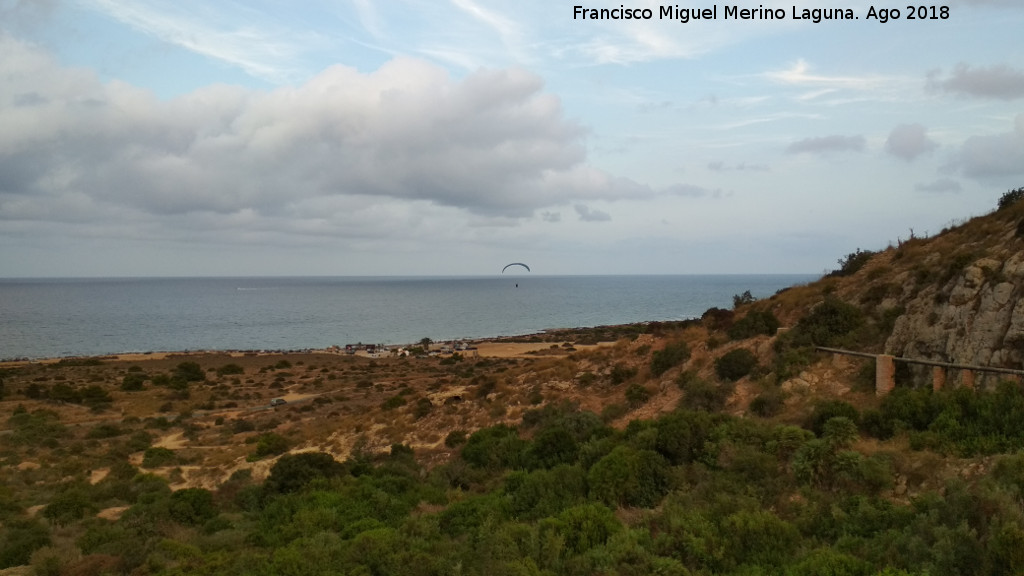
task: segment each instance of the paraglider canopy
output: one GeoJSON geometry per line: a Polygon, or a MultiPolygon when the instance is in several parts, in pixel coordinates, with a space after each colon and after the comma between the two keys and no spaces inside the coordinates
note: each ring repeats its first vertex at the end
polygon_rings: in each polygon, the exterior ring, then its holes
{"type": "Polygon", "coordinates": [[[519,266],[524,268],[528,271],[530,271],[530,269],[526,264],[517,262],[515,263],[511,263],[507,265],[502,269],[502,273],[503,273],[510,267],[515,266],[519,266]]]}

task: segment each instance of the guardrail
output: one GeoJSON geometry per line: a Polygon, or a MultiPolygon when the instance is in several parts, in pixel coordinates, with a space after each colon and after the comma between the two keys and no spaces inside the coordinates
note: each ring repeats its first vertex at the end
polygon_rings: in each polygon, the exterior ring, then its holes
{"type": "Polygon", "coordinates": [[[940,390],[945,386],[947,378],[947,370],[956,370],[961,371],[961,380],[963,386],[974,388],[974,376],[976,372],[983,372],[1013,375],[1019,379],[1024,376],[1024,370],[999,367],[982,366],[943,362],[923,359],[916,359],[900,357],[884,354],[877,354],[818,346],[816,350],[828,353],[875,359],[876,365],[876,395],[882,396],[891,391],[895,385],[895,362],[931,366],[933,370],[933,389],[940,390]]]}

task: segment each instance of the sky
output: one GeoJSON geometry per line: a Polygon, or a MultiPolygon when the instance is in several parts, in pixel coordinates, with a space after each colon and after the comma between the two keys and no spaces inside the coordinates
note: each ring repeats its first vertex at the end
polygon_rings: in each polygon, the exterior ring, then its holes
{"type": "Polygon", "coordinates": [[[837,260],[859,248],[876,250],[992,211],[1003,192],[1024,185],[1024,2],[1017,0],[949,0],[911,20],[907,5],[855,0],[763,0],[756,4],[720,4],[706,0],[593,2],[464,0],[203,0],[0,0],[0,277],[335,275],[493,275],[509,262],[526,262],[535,274],[821,273],[837,267],[837,260]],[[574,19],[574,6],[652,11],[650,19],[574,19]],[[715,11],[715,19],[659,18],[661,7],[715,11]],[[730,5],[781,18],[726,19],[730,5]],[[838,8],[855,19],[814,19],[814,10],[838,8]],[[881,7],[899,9],[901,17],[882,20],[881,7]]]}

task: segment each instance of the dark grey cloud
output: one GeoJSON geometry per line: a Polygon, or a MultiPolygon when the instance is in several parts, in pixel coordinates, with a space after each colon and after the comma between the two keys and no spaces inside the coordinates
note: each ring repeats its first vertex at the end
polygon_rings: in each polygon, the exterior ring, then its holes
{"type": "Polygon", "coordinates": [[[921,155],[936,149],[937,144],[927,136],[927,130],[922,124],[901,124],[891,131],[885,146],[888,153],[909,162],[921,155]]]}
{"type": "Polygon", "coordinates": [[[255,93],[237,87],[213,86],[167,101],[122,83],[103,83],[92,73],[62,68],[43,52],[0,35],[0,127],[0,219],[12,220],[26,214],[59,213],[69,197],[79,198],[99,211],[123,208],[154,215],[251,212],[263,215],[286,215],[291,207],[321,198],[344,197],[370,203],[380,200],[420,201],[488,216],[525,217],[544,207],[578,201],[651,197],[649,187],[596,170],[586,163],[585,128],[565,118],[558,98],[544,92],[540,77],[520,69],[481,70],[457,81],[436,65],[413,59],[395,59],[369,75],[344,66],[330,68],[303,85],[255,93]]]}
{"type": "Polygon", "coordinates": [[[862,135],[853,136],[835,135],[829,136],[808,138],[792,143],[787,147],[786,152],[790,154],[808,153],[817,154],[823,154],[837,152],[861,152],[865,149],[866,141],[862,135]]]}
{"type": "Polygon", "coordinates": [[[592,209],[585,205],[577,204],[574,207],[581,221],[590,222],[597,222],[610,221],[611,217],[608,213],[598,210],[592,209]]]}
{"type": "Polygon", "coordinates": [[[964,96],[1005,100],[1024,98],[1024,71],[1012,68],[1006,65],[996,65],[988,67],[973,67],[965,63],[958,63],[947,78],[939,71],[929,72],[926,85],[929,90],[956,94],[964,96]]]}
{"type": "Polygon", "coordinates": [[[1007,133],[970,137],[965,141],[953,162],[953,166],[962,170],[965,175],[976,178],[1004,177],[1024,175],[1024,113],[1016,117],[1013,131],[1007,133]]]}
{"type": "Polygon", "coordinates": [[[916,191],[938,194],[953,193],[959,193],[962,189],[960,183],[955,180],[948,178],[944,178],[928,183],[920,183],[914,186],[916,191]]]}

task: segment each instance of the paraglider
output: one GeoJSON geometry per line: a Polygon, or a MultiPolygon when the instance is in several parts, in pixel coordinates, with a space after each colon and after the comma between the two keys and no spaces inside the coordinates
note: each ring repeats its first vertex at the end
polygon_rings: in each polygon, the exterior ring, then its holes
{"type": "Polygon", "coordinates": [[[507,265],[502,269],[502,273],[504,273],[509,267],[516,266],[520,266],[526,269],[526,271],[530,271],[530,269],[526,264],[522,263],[515,262],[507,265]]]}

